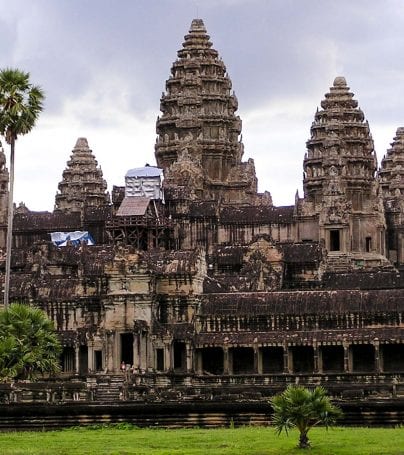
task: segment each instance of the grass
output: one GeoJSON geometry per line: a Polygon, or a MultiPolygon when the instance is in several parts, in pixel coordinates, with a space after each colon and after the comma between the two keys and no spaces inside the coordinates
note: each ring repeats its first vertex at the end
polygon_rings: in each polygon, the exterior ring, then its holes
{"type": "Polygon", "coordinates": [[[245,427],[233,429],[146,429],[128,428],[123,425],[120,427],[109,427],[94,429],[81,428],[46,432],[14,432],[0,433],[0,451],[2,455],[16,454],[33,455],[75,455],[79,454],[114,455],[126,455],[130,454],[145,455],[153,454],[164,455],[228,454],[237,455],[264,455],[279,454],[286,455],[308,453],[312,455],[404,455],[404,428],[391,429],[345,428],[332,428],[327,431],[323,428],[313,428],[309,434],[312,445],[311,451],[303,451],[296,448],[298,434],[295,430],[286,435],[276,436],[274,429],[269,427],[245,427]]]}

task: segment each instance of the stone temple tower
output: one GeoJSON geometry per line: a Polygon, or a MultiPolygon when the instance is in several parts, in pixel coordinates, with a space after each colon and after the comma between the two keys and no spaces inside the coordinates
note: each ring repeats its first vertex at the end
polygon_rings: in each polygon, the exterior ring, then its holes
{"type": "Polygon", "coordinates": [[[390,148],[382,160],[379,172],[380,180],[380,186],[384,202],[389,233],[387,241],[388,257],[397,267],[403,267],[404,263],[404,166],[404,127],[399,127],[397,131],[390,148]]]}
{"type": "Polygon", "coordinates": [[[307,152],[304,159],[304,213],[313,215],[318,218],[319,239],[323,241],[327,251],[338,258],[348,257],[347,266],[352,262],[365,265],[367,260],[376,264],[385,250],[385,226],[383,205],[376,176],[377,162],[368,123],[347,85],[345,78],[337,77],[321,104],[322,109],[317,111],[311,127],[311,136],[307,143],[307,152]]]}
{"type": "Polygon", "coordinates": [[[67,163],[67,166],[63,173],[63,179],[58,186],[59,190],[55,197],[55,211],[70,212],[82,212],[89,207],[99,207],[108,205],[109,201],[109,196],[107,192],[107,184],[103,177],[102,171],[98,166],[98,164],[89,146],[86,138],[79,138],[77,141],[70,159],[67,163]]]}
{"type": "Polygon", "coordinates": [[[166,82],[166,90],[161,99],[162,116],[158,118],[156,128],[158,136],[155,148],[155,153],[158,166],[164,170],[166,199],[189,199],[220,200],[234,202],[251,202],[256,196],[257,182],[253,160],[242,163],[243,145],[240,138],[241,128],[241,120],[235,113],[238,107],[237,97],[231,92],[232,85],[223,62],[209,40],[203,21],[199,19],[193,19],[189,33],[185,37],[182,49],[178,51],[178,58],[173,64],[170,77],[166,82]]]}

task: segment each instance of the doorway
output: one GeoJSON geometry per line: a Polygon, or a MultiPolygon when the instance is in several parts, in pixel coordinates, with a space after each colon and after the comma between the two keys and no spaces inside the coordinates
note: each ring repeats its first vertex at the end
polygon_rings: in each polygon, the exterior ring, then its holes
{"type": "Polygon", "coordinates": [[[341,250],[340,239],[340,230],[338,229],[332,229],[334,230],[330,230],[330,251],[339,251],[341,250]]]}
{"type": "Polygon", "coordinates": [[[121,358],[120,360],[126,364],[133,365],[134,361],[133,349],[134,341],[134,334],[132,333],[122,333],[121,336],[121,358]]]}
{"type": "Polygon", "coordinates": [[[79,373],[82,377],[88,373],[88,349],[87,345],[81,345],[79,349],[79,373]]]}

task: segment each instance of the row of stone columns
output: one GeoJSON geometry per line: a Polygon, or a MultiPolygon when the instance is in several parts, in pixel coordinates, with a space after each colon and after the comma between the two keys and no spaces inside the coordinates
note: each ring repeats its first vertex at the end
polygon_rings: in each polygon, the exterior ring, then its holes
{"type": "MultiPolygon", "coordinates": [[[[164,371],[180,370],[186,372],[195,371],[202,374],[204,368],[202,358],[203,349],[194,350],[191,341],[175,342],[171,337],[163,340],[164,360],[164,371]]],[[[87,368],[90,372],[99,369],[99,365],[95,365],[97,351],[101,352],[103,371],[119,371],[121,362],[121,354],[122,350],[120,334],[115,332],[108,334],[104,344],[100,346],[97,341],[89,340],[87,347],[87,355],[88,361],[87,368]]],[[[314,344],[308,347],[284,345],[277,348],[283,350],[283,366],[279,373],[296,373],[297,355],[307,356],[310,371],[303,371],[309,373],[324,373],[323,356],[327,345],[314,344]]],[[[156,357],[149,344],[148,334],[140,331],[133,334],[133,369],[140,371],[157,370],[156,357]]],[[[241,348],[253,351],[248,356],[252,374],[261,374],[266,373],[264,366],[264,347],[255,344],[251,347],[241,348]]],[[[240,349],[227,345],[221,346],[223,357],[223,374],[234,374],[235,349],[240,349]]],[[[354,365],[353,344],[344,343],[340,345],[333,345],[343,347],[343,368],[339,371],[348,373],[357,370],[354,365]]],[[[382,372],[383,360],[379,342],[375,341],[371,344],[374,354],[374,361],[368,370],[377,373],[382,372]]],[[[80,373],[80,355],[82,354],[80,345],[76,344],[74,348],[74,373],[80,373]]],[[[338,358],[342,365],[342,358],[338,358]]],[[[278,357],[279,364],[282,362],[278,357]]]]}
{"type": "MultiPolygon", "coordinates": [[[[280,373],[296,373],[297,358],[294,356],[301,355],[313,356],[309,359],[312,369],[303,372],[312,373],[324,373],[323,356],[323,349],[328,346],[317,345],[309,346],[306,352],[299,352],[295,349],[303,348],[300,346],[291,346],[285,345],[280,347],[283,349],[283,368],[278,371],[280,373]]],[[[353,344],[346,343],[342,344],[343,352],[343,358],[340,359],[343,366],[339,371],[347,373],[361,370],[354,367],[354,357],[352,349],[353,344]]],[[[261,374],[265,373],[263,366],[263,348],[256,345],[246,348],[252,350],[253,362],[252,374],[261,374]]],[[[220,348],[223,350],[223,374],[234,374],[233,362],[234,347],[225,345],[220,348]]],[[[368,371],[372,371],[378,373],[382,371],[382,357],[379,343],[375,342],[370,345],[374,349],[373,359],[370,359],[368,371]]],[[[199,373],[203,373],[202,350],[197,350],[196,355],[195,370],[199,373]]],[[[327,370],[332,372],[332,369],[327,370]]]]}

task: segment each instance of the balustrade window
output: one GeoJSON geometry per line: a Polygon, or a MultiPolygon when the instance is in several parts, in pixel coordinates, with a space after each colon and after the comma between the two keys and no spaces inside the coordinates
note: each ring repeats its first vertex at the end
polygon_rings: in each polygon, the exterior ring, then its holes
{"type": "Polygon", "coordinates": [[[321,346],[322,366],[322,370],[325,372],[344,372],[344,351],[343,346],[321,346]]]}
{"type": "Polygon", "coordinates": [[[293,368],[293,373],[313,373],[314,369],[314,351],[312,346],[295,346],[291,348],[293,368]]]}
{"type": "Polygon", "coordinates": [[[219,375],[223,374],[224,366],[224,356],[223,349],[219,347],[210,347],[201,349],[202,367],[203,373],[213,374],[215,375],[219,375]]]}
{"type": "Polygon", "coordinates": [[[352,368],[354,372],[371,372],[375,370],[375,350],[373,345],[369,344],[362,345],[351,345],[352,361],[352,368]]]}
{"type": "Polygon", "coordinates": [[[275,347],[265,347],[261,348],[262,364],[262,372],[265,374],[278,373],[282,373],[284,370],[284,351],[283,347],[273,346],[275,347]]]}

